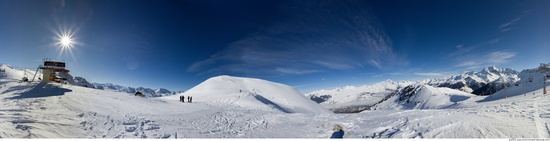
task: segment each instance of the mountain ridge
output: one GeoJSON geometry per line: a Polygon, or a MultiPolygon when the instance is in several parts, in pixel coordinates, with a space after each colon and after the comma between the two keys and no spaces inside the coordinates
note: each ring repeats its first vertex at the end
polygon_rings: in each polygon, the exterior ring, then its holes
{"type": "Polygon", "coordinates": [[[382,81],[371,85],[353,86],[346,86],[328,90],[324,89],[313,91],[304,95],[334,112],[356,112],[369,109],[381,100],[383,100],[388,96],[398,92],[401,89],[413,84],[417,84],[426,85],[434,87],[444,87],[478,95],[489,95],[505,87],[501,84],[505,82],[509,84],[506,85],[513,85],[520,80],[518,76],[519,72],[509,68],[498,68],[495,66],[489,66],[477,72],[473,71],[469,71],[461,74],[447,77],[427,79],[416,81],[415,82],[402,80],[396,82],[403,82],[397,87],[393,86],[395,82],[391,80],[382,81]],[[387,88],[388,87],[393,87],[383,92],[378,90],[377,97],[369,97],[371,100],[365,100],[365,93],[373,95],[369,89],[387,88]],[[364,88],[363,90],[353,91],[358,89],[356,88],[364,88]],[[342,95],[347,96],[342,98],[342,95]]]}

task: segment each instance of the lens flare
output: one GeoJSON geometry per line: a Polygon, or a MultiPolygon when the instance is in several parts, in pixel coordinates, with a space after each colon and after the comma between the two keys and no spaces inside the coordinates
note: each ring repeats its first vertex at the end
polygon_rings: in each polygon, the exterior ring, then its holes
{"type": "Polygon", "coordinates": [[[75,35],[79,29],[78,27],[62,25],[62,24],[57,23],[56,28],[53,26],[48,26],[47,28],[55,34],[54,39],[55,41],[54,46],[56,46],[59,51],[57,58],[61,60],[64,60],[61,58],[66,58],[66,55],[69,55],[73,60],[77,60],[73,52],[76,48],[75,47],[80,45],[81,43],[77,42],[75,36],[75,35]]]}
{"type": "Polygon", "coordinates": [[[72,39],[70,37],[66,36],[60,38],[60,42],[59,42],[61,46],[65,48],[68,47],[72,47],[72,39]]]}

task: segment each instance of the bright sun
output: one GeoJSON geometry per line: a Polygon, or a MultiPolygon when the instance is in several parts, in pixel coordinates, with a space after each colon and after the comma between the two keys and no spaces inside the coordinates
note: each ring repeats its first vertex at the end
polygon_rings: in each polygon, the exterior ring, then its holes
{"type": "Polygon", "coordinates": [[[71,38],[67,36],[63,36],[62,38],[61,36],[60,42],[63,47],[70,47],[72,43],[72,42],[71,38]]]}

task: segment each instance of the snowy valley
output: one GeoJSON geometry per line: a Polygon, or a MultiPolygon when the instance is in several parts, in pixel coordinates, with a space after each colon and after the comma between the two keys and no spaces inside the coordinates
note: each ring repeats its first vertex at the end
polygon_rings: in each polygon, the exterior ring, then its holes
{"type": "MultiPolygon", "coordinates": [[[[416,82],[403,81],[395,82],[390,80],[367,86],[353,87],[344,87],[333,90],[320,90],[304,95],[292,87],[282,84],[259,79],[228,76],[213,77],[182,93],[160,97],[139,97],[113,90],[94,89],[72,84],[44,83],[20,83],[23,72],[3,64],[0,80],[0,138],[328,138],[332,132],[332,125],[339,124],[345,127],[345,138],[529,138],[550,137],[550,111],[546,107],[550,106],[550,97],[543,94],[543,82],[550,83],[543,75],[550,74],[549,67],[523,70],[519,73],[515,71],[490,67],[478,72],[470,72],[442,79],[433,79],[416,82]],[[345,107],[352,107],[354,114],[335,114],[326,109],[350,110],[345,107]],[[192,97],[194,101],[179,102],[179,96],[192,97]],[[477,90],[491,93],[470,94],[477,90]]],[[[29,75],[35,72],[26,70],[29,75]]],[[[119,89],[113,86],[108,89],[119,89]]]]}

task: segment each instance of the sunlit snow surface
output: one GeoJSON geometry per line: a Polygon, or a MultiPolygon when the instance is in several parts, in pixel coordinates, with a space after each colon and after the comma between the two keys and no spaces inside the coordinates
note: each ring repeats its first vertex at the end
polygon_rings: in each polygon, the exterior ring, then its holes
{"type": "MultiPolygon", "coordinates": [[[[493,97],[475,96],[458,101],[448,100],[441,104],[458,104],[454,106],[446,106],[446,109],[436,109],[437,102],[425,103],[425,108],[402,110],[398,107],[391,108],[390,103],[385,110],[367,111],[355,114],[332,114],[309,103],[300,103],[301,99],[286,85],[255,79],[221,76],[208,80],[182,95],[193,95],[193,103],[180,103],[178,97],[146,98],[131,96],[125,93],[99,90],[70,85],[27,83],[18,83],[16,79],[8,77],[0,78],[0,137],[5,138],[177,138],[265,138],[329,138],[333,124],[342,124],[346,133],[344,138],[516,138],[549,137],[550,117],[550,96],[542,94],[542,80],[535,79],[531,84],[524,83],[520,86],[509,88],[506,93],[509,99],[503,99],[505,93],[501,91],[495,93],[493,97]],[[214,84],[222,84],[227,87],[209,87],[214,84]],[[237,85],[229,85],[226,80],[235,81],[237,85]],[[435,109],[424,109],[436,106],[435,109]]],[[[430,93],[439,88],[430,87],[422,91],[430,93]]],[[[431,93],[425,96],[438,95],[443,100],[450,97],[431,93]]]]}

